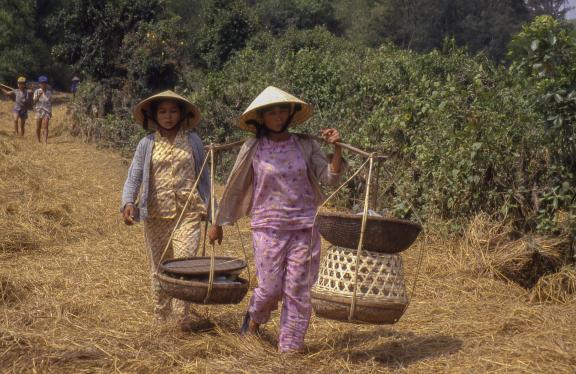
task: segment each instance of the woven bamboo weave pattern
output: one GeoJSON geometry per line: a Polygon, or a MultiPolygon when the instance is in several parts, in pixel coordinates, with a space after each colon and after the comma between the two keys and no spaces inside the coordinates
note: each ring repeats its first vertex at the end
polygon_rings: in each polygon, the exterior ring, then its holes
{"type": "MultiPolygon", "coordinates": [[[[363,249],[370,251],[384,253],[398,253],[408,248],[416,239],[422,228],[419,224],[410,221],[397,219],[393,218],[369,216],[366,228],[366,235],[364,236],[363,249]]],[[[334,245],[342,247],[356,249],[359,243],[362,220],[362,216],[343,213],[325,212],[319,212],[317,219],[319,230],[324,239],[334,245]]]]}
{"type": "MultiPolygon", "coordinates": [[[[360,262],[360,266],[358,274],[357,299],[365,302],[378,303],[384,303],[388,302],[405,304],[409,303],[404,280],[402,259],[400,255],[382,254],[363,250],[360,262]]],[[[354,277],[356,257],[356,250],[332,246],[328,251],[321,264],[319,277],[313,291],[327,296],[352,297],[354,290],[354,277]]]]}
{"type": "Polygon", "coordinates": [[[206,301],[206,297],[208,290],[208,282],[177,279],[159,272],[156,276],[162,289],[169,295],[174,298],[187,301],[191,303],[200,304],[236,304],[242,301],[248,290],[249,282],[239,277],[237,282],[229,283],[214,283],[209,297],[206,301]]]}

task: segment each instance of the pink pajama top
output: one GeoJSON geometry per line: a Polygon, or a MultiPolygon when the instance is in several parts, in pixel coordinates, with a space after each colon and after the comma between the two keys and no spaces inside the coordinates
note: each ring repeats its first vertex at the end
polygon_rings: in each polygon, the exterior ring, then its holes
{"type": "Polygon", "coordinates": [[[265,138],[260,138],[253,159],[252,164],[254,172],[254,192],[251,213],[251,228],[270,228],[282,230],[297,230],[313,227],[316,208],[314,191],[307,175],[307,165],[293,135],[287,141],[275,142],[265,138]]]}

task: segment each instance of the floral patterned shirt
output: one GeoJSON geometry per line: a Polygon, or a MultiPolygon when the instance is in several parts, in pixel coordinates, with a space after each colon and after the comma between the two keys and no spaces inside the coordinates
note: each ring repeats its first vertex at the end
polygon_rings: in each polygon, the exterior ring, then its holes
{"type": "Polygon", "coordinates": [[[313,188],[307,174],[307,168],[306,163],[293,135],[288,140],[277,142],[264,138],[260,139],[252,164],[254,172],[254,197],[251,212],[252,228],[271,228],[285,230],[296,230],[312,227],[316,208],[315,195],[313,188]]]}

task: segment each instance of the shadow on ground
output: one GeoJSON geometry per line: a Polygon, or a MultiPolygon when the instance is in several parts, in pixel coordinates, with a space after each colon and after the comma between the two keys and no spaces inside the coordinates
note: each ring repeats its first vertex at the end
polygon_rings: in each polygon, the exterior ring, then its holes
{"type": "Polygon", "coordinates": [[[411,332],[402,332],[387,328],[368,331],[350,331],[334,337],[333,346],[311,346],[309,352],[313,353],[326,349],[332,349],[341,353],[347,361],[354,363],[360,363],[373,360],[391,368],[405,368],[416,362],[437,357],[454,354],[461,350],[463,344],[461,340],[452,336],[438,334],[432,335],[417,335],[411,332]],[[370,348],[361,350],[354,348],[359,346],[366,347],[367,343],[370,348]]]}

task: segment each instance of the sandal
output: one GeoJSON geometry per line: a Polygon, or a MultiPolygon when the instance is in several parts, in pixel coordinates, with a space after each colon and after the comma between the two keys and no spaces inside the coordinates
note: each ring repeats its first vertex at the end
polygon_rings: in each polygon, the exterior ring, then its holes
{"type": "Polygon", "coordinates": [[[249,312],[247,311],[243,319],[243,321],[240,328],[240,335],[245,335],[247,334],[249,330],[250,320],[251,320],[249,312]]]}
{"type": "Polygon", "coordinates": [[[240,335],[243,336],[252,334],[258,332],[258,324],[255,332],[250,331],[250,323],[254,323],[250,316],[250,313],[247,311],[243,319],[243,321],[240,328],[240,335]]]}

